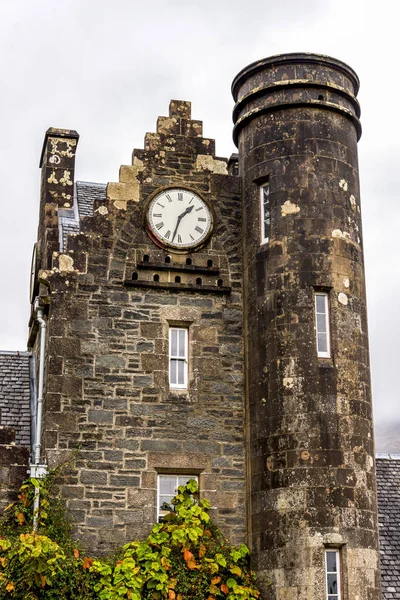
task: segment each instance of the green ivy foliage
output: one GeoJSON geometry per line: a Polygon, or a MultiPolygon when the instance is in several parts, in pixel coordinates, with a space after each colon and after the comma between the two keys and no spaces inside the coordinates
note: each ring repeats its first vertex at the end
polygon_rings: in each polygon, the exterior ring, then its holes
{"type": "Polygon", "coordinates": [[[169,512],[160,523],[155,524],[145,541],[135,541],[125,545],[115,557],[94,559],[84,555],[71,538],[71,525],[60,502],[49,500],[49,482],[32,479],[22,486],[18,502],[8,507],[0,527],[0,600],[16,599],[37,600],[119,600],[124,599],[137,600],[257,600],[260,594],[256,587],[255,578],[249,567],[249,551],[245,545],[230,546],[210,518],[208,500],[198,500],[197,482],[191,480],[184,486],[179,487],[169,512]],[[32,533],[32,508],[35,489],[40,489],[41,502],[38,533],[32,533]]]}

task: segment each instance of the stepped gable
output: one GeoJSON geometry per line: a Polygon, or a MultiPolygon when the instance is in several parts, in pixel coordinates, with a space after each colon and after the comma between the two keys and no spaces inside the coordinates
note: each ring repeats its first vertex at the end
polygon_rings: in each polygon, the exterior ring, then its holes
{"type": "Polygon", "coordinates": [[[11,429],[15,431],[15,444],[29,447],[30,443],[31,420],[30,411],[30,407],[32,394],[31,377],[31,354],[28,352],[16,352],[0,351],[0,425],[11,429]]]}
{"type": "Polygon", "coordinates": [[[383,600],[395,600],[400,599],[400,454],[378,455],[376,463],[378,494],[378,510],[380,542],[382,589],[383,600]]]}

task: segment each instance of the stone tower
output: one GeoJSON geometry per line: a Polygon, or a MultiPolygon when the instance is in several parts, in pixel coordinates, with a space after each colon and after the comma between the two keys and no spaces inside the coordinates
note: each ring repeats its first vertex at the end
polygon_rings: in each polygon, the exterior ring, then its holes
{"type": "Polygon", "coordinates": [[[201,492],[211,501],[217,521],[228,537],[240,543],[245,537],[243,414],[243,383],[240,182],[235,171],[237,164],[215,156],[215,141],[202,137],[202,121],[192,120],[190,102],[172,101],[168,116],[158,118],[156,132],[146,134],[144,148],[133,150],[132,164],[120,166],[119,181],[102,185],[74,181],[74,165],[78,135],[75,131],[51,129],[46,133],[41,162],[42,180],[36,275],[32,282],[32,316],[29,343],[39,361],[39,332],[35,312],[39,306],[46,322],[46,349],[44,390],[43,457],[53,466],[68,459],[77,450],[75,467],[63,479],[60,490],[75,518],[77,534],[91,552],[109,552],[112,547],[146,535],[160,516],[160,505],[173,494],[176,484],[197,476],[201,492]]]}
{"type": "Polygon", "coordinates": [[[288,54],[261,60],[243,69],[233,81],[234,111],[234,138],[239,150],[239,175],[242,181],[243,213],[244,319],[247,420],[248,488],[248,530],[257,571],[264,582],[273,582],[265,591],[264,600],[324,600],[328,599],[371,600],[380,598],[376,494],[365,288],[357,152],[357,144],[361,131],[357,96],[359,81],[353,70],[338,60],[313,54],[288,54]]]}

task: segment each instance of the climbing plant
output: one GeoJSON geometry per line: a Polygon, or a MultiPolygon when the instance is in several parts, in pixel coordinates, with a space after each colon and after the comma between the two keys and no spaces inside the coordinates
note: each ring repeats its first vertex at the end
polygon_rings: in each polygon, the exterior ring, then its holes
{"type": "Polygon", "coordinates": [[[50,500],[49,481],[31,480],[22,486],[18,501],[8,507],[0,526],[0,600],[16,598],[30,600],[84,600],[220,600],[251,600],[259,598],[254,575],[249,568],[249,551],[245,545],[230,546],[210,518],[208,500],[198,500],[197,483],[193,480],[179,487],[167,514],[160,523],[155,524],[146,540],[129,542],[111,558],[91,558],[85,555],[71,537],[71,524],[60,501],[50,500]],[[38,533],[32,533],[32,506],[35,489],[39,485],[42,499],[38,533]]]}

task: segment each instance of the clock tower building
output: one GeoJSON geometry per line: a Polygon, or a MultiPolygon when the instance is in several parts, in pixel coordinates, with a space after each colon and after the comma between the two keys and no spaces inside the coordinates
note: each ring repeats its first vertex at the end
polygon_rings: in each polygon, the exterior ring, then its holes
{"type": "Polygon", "coordinates": [[[379,600],[379,565],[374,458],[357,154],[360,132],[357,76],[347,65],[331,58],[306,53],[269,58],[244,68],[234,80],[234,139],[239,151],[228,160],[216,156],[214,140],[203,137],[201,121],[192,119],[190,102],[171,101],[168,116],[158,118],[156,132],[145,135],[144,149],[134,149],[131,164],[120,166],[119,180],[106,185],[75,181],[74,166],[79,134],[71,130],[48,129],[41,158],[42,179],[39,230],[33,266],[29,344],[43,370],[43,421],[40,454],[51,466],[73,460],[61,480],[61,492],[75,518],[77,535],[91,552],[105,552],[132,539],[145,537],[179,484],[192,477],[199,481],[200,493],[210,500],[215,521],[232,543],[248,541],[266,600],[379,600]]]}

